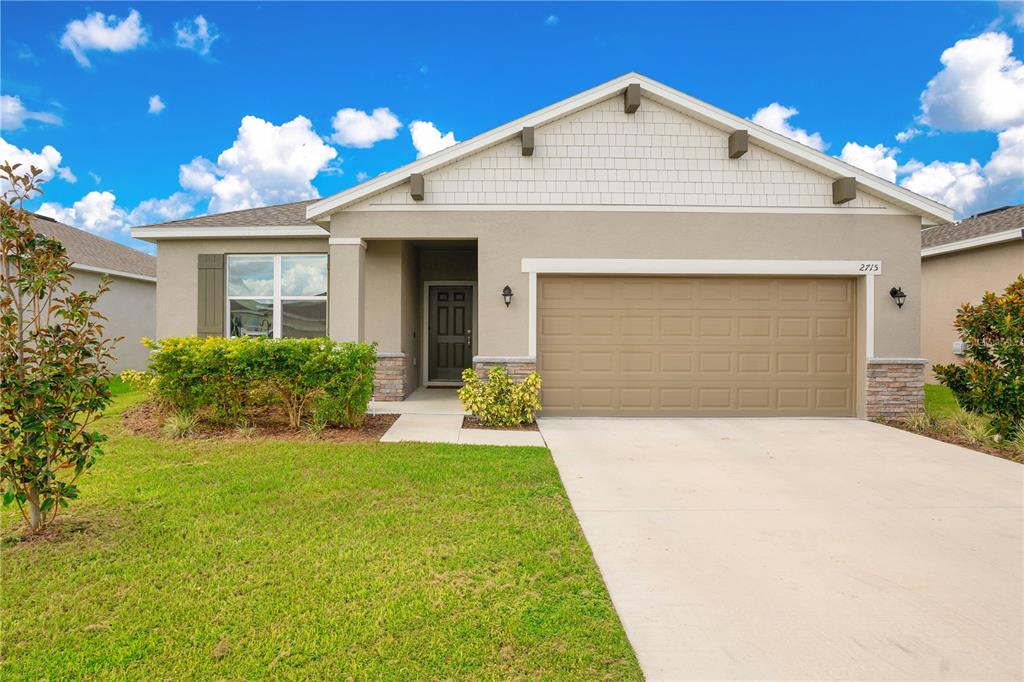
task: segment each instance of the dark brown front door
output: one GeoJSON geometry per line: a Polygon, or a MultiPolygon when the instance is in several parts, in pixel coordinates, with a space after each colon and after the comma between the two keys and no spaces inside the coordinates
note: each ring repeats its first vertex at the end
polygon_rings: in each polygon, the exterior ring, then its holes
{"type": "Polygon", "coordinates": [[[428,360],[428,380],[460,382],[462,371],[471,366],[472,356],[472,321],[473,315],[472,286],[430,286],[429,291],[428,360]]]}

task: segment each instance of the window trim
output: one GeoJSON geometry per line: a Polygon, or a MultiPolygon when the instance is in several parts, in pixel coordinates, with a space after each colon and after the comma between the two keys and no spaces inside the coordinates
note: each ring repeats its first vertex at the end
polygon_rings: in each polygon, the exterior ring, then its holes
{"type": "Polygon", "coordinates": [[[325,305],[325,325],[324,336],[328,335],[330,307],[329,302],[330,260],[328,254],[319,252],[301,252],[297,253],[239,253],[225,254],[225,293],[226,297],[225,338],[236,338],[231,335],[231,300],[271,301],[272,305],[272,339],[282,339],[282,302],[301,301],[323,301],[325,305]],[[282,279],[282,258],[292,256],[319,256],[325,258],[327,269],[328,292],[322,296],[283,296],[281,291],[282,279]],[[268,257],[273,259],[273,291],[271,296],[230,295],[230,270],[232,257],[268,257]]]}

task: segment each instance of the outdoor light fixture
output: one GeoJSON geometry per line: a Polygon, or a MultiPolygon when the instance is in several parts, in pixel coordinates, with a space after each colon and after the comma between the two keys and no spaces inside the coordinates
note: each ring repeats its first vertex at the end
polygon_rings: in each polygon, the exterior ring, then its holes
{"type": "Polygon", "coordinates": [[[890,295],[897,304],[898,308],[902,308],[906,300],[907,296],[903,291],[901,287],[897,286],[890,289],[890,295]]]}
{"type": "Polygon", "coordinates": [[[510,306],[512,298],[514,294],[510,286],[506,284],[502,291],[502,294],[506,307],[510,306]]]}

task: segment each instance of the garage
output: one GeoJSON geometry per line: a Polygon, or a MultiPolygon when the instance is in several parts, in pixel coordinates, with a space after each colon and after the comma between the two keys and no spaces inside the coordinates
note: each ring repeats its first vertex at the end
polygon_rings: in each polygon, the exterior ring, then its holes
{"type": "Polygon", "coordinates": [[[855,411],[856,283],[851,277],[727,277],[543,275],[538,278],[537,317],[537,365],[544,382],[542,396],[545,416],[854,416],[855,411]]]}

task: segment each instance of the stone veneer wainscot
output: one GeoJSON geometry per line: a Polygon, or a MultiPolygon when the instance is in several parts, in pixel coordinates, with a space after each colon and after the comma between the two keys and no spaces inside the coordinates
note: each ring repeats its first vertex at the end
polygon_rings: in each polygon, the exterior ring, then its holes
{"type": "Polygon", "coordinates": [[[911,358],[876,358],[868,361],[866,371],[866,417],[872,419],[897,420],[910,414],[924,411],[924,368],[927,361],[923,359],[911,358]]]}
{"type": "Polygon", "coordinates": [[[406,353],[378,353],[377,358],[374,385],[374,399],[381,401],[399,401],[404,399],[408,392],[406,365],[407,361],[406,353]]]}

